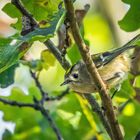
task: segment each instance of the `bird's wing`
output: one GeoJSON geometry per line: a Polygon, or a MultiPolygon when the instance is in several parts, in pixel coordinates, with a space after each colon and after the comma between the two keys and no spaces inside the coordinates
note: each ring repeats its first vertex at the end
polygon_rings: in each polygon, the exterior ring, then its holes
{"type": "Polygon", "coordinates": [[[102,53],[94,54],[91,56],[97,68],[101,66],[105,65],[111,61],[119,55],[128,50],[129,49],[133,48],[137,46],[136,44],[139,40],[140,42],[140,34],[138,35],[127,43],[121,47],[119,48],[114,49],[110,51],[107,51],[102,53]]]}

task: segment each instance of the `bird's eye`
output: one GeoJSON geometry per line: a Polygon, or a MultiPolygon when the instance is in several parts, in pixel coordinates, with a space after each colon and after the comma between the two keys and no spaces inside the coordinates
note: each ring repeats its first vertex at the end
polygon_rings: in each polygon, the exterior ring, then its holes
{"type": "Polygon", "coordinates": [[[75,72],[72,76],[76,79],[78,78],[78,74],[76,73],[75,72]]]}

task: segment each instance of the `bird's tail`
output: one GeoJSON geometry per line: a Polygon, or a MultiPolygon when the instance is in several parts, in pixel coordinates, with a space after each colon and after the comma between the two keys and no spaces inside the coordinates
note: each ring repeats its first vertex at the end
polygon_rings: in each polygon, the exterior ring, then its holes
{"type": "Polygon", "coordinates": [[[137,45],[138,47],[137,42],[140,41],[140,34],[138,35],[131,40],[127,43],[121,47],[113,49],[114,50],[104,52],[102,53],[92,55],[92,58],[94,62],[95,62],[97,67],[100,67],[101,65],[105,65],[115,58],[119,55],[128,50],[132,48],[135,48],[137,45]]]}
{"type": "Polygon", "coordinates": [[[137,42],[140,41],[140,34],[138,34],[138,35],[124,45],[122,47],[118,48],[117,48],[111,52],[113,53],[117,55],[118,55],[126,51],[126,50],[136,47],[137,45],[138,47],[137,42]]]}

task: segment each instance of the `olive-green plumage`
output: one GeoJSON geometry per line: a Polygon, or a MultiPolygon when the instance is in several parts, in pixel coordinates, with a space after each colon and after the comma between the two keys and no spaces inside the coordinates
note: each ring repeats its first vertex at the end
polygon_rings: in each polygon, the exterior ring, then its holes
{"type": "MultiPolygon", "coordinates": [[[[115,86],[121,82],[126,77],[127,73],[130,69],[130,60],[124,55],[120,55],[114,59],[109,63],[105,65],[98,68],[99,73],[104,82],[107,84],[108,88],[111,88],[115,86]]],[[[92,93],[97,91],[96,84],[95,82],[91,80],[91,78],[83,61],[78,61],[80,62],[76,63],[70,72],[65,75],[65,80],[64,84],[68,84],[71,89],[77,92],[82,93],[92,93]]]]}
{"type": "MultiPolygon", "coordinates": [[[[133,48],[136,47],[136,42],[140,37],[140,36],[136,36],[135,38],[122,47],[115,49],[111,51],[101,53],[92,55],[92,58],[96,66],[101,77],[109,89],[114,87],[118,85],[127,77],[127,73],[130,71],[131,65],[131,55],[128,55],[128,50],[133,48]]],[[[96,83],[95,82],[91,77],[87,70],[86,66],[82,60],[81,60],[74,65],[71,68],[65,75],[65,79],[63,83],[61,85],[69,84],[67,85],[73,90],[80,93],[92,93],[97,91],[96,83]]]]}

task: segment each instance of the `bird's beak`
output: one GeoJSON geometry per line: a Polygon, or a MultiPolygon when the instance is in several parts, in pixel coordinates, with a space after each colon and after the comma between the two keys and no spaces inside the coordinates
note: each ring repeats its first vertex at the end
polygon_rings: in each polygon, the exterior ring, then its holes
{"type": "Polygon", "coordinates": [[[68,79],[64,79],[66,80],[61,84],[59,85],[61,86],[65,85],[71,82],[72,81],[68,79]]]}

